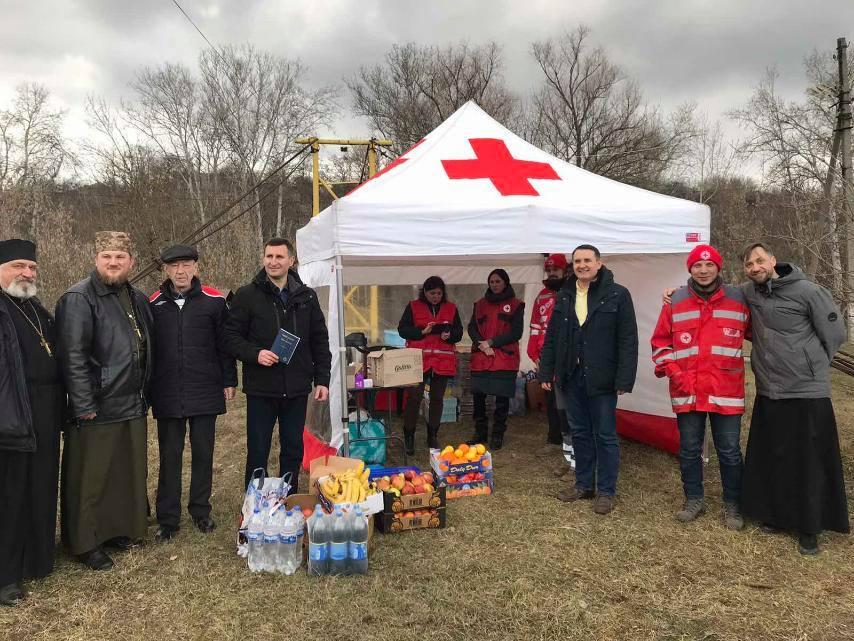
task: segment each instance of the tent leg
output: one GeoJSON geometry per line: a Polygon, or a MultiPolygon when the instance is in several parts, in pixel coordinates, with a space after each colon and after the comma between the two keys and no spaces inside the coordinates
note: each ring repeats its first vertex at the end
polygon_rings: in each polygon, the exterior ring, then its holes
{"type": "Polygon", "coordinates": [[[339,363],[341,394],[341,418],[343,434],[343,456],[349,456],[349,429],[347,375],[347,359],[345,337],[344,301],[343,267],[341,255],[337,255],[335,265],[337,295],[339,335],[339,363]]]}

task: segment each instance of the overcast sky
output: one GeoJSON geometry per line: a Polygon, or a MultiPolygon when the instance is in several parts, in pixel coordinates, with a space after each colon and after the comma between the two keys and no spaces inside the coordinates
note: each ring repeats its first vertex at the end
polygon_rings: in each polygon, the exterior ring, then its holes
{"type": "MultiPolygon", "coordinates": [[[[507,83],[523,95],[539,80],[529,52],[531,42],[553,36],[584,23],[592,29],[592,42],[600,45],[640,83],[648,100],[668,110],[689,99],[715,118],[746,101],[765,68],[774,64],[780,73],[780,92],[797,99],[804,89],[803,58],[814,49],[832,51],[839,35],[854,40],[854,0],[242,0],[177,0],[215,45],[249,43],[283,56],[300,59],[309,67],[308,81],[314,85],[340,84],[361,66],[378,63],[393,43],[446,44],[467,40],[473,44],[494,40],[503,47],[507,83]]],[[[169,0],[0,0],[0,104],[4,104],[20,81],[37,81],[48,87],[57,104],[69,110],[69,134],[83,135],[82,105],[87,94],[94,93],[112,100],[131,95],[127,85],[136,68],[177,60],[193,66],[205,42],[169,0]]],[[[368,133],[366,124],[350,118],[348,95],[342,98],[345,115],[331,133],[347,137],[368,133]]]]}

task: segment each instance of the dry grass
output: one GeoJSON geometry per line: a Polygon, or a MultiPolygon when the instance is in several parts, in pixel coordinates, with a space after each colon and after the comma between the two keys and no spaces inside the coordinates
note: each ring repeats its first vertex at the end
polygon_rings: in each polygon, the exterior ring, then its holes
{"type": "MultiPolygon", "coordinates": [[[[854,639],[854,544],[849,536],[821,535],[822,554],[814,558],[801,558],[791,537],[762,535],[752,523],[740,534],[725,530],[720,519],[720,484],[714,459],[707,473],[710,512],[696,523],[679,526],[672,516],[682,500],[676,459],[636,443],[623,442],[618,508],[607,518],[592,514],[589,502],[566,506],[552,498],[561,486],[551,473],[552,461],[544,462],[530,455],[544,440],[543,416],[512,419],[507,446],[496,456],[497,494],[450,503],[447,529],[377,537],[367,578],[252,576],[234,553],[233,521],[239,505],[244,451],[243,406],[235,406],[218,433],[214,510],[220,528],[206,538],[186,522],[177,540],[165,545],[151,544],[118,557],[114,571],[96,575],[62,555],[51,578],[28,585],[33,594],[20,608],[0,611],[0,636],[4,639],[148,640],[153,639],[417,639],[625,639],[690,640],[793,639],[828,640],[854,639]]],[[[854,380],[836,375],[835,400],[849,492],[854,486],[854,380]]],[[[156,479],[156,439],[151,429],[151,497],[156,479]]],[[[442,434],[456,442],[468,435],[468,422],[442,434]]]]}

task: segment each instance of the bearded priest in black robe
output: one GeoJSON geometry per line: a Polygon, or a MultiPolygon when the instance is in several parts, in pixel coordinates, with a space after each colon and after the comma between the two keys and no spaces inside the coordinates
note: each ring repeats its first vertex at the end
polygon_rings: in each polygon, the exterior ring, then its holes
{"type": "Polygon", "coordinates": [[[0,242],[0,549],[0,605],[13,606],[25,597],[22,582],[51,574],[54,562],[60,436],[66,401],[61,375],[55,356],[55,334],[53,318],[36,297],[37,262],[35,244],[24,240],[13,239],[0,242]]]}

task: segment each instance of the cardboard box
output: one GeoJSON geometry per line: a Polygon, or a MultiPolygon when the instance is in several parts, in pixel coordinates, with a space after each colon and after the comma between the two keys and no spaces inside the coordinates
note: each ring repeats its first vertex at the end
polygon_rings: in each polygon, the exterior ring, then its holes
{"type": "Polygon", "coordinates": [[[380,532],[387,533],[394,533],[412,530],[423,529],[433,529],[446,527],[446,511],[444,507],[441,508],[419,510],[414,515],[408,516],[409,512],[401,513],[384,513],[377,516],[377,528],[380,532]]]}
{"type": "MultiPolygon", "coordinates": [[[[328,476],[333,473],[341,473],[351,469],[362,462],[358,459],[335,456],[326,456],[312,460],[309,466],[309,485],[311,493],[319,499],[324,508],[331,511],[336,506],[340,506],[345,510],[351,507],[350,503],[334,504],[321,493],[319,484],[328,476]]],[[[383,502],[382,493],[378,493],[368,497],[365,501],[359,504],[364,514],[369,515],[381,512],[383,508],[383,502]]]]}
{"type": "MultiPolygon", "coordinates": [[[[398,513],[420,509],[446,507],[446,498],[444,489],[438,487],[432,492],[397,496],[394,492],[382,492],[384,502],[383,513],[398,513]]],[[[407,466],[407,467],[387,468],[371,467],[370,479],[373,481],[384,476],[393,476],[412,469],[417,475],[421,473],[419,468],[415,466],[407,466]]]]}
{"type": "Polygon", "coordinates": [[[430,456],[432,469],[439,478],[443,478],[449,475],[464,475],[470,473],[491,473],[492,469],[491,453],[487,451],[477,462],[470,462],[458,464],[453,464],[439,458],[440,450],[431,450],[430,456]]]}
{"type": "Polygon", "coordinates": [[[494,494],[494,483],[491,476],[483,480],[471,482],[459,483],[448,483],[441,481],[441,487],[446,491],[447,499],[452,500],[468,497],[477,496],[488,496],[494,494]]]}
{"type": "Polygon", "coordinates": [[[405,349],[384,350],[368,353],[367,358],[369,378],[373,380],[374,387],[384,387],[422,383],[423,379],[422,362],[422,353],[420,349],[404,348],[405,349]]]}

